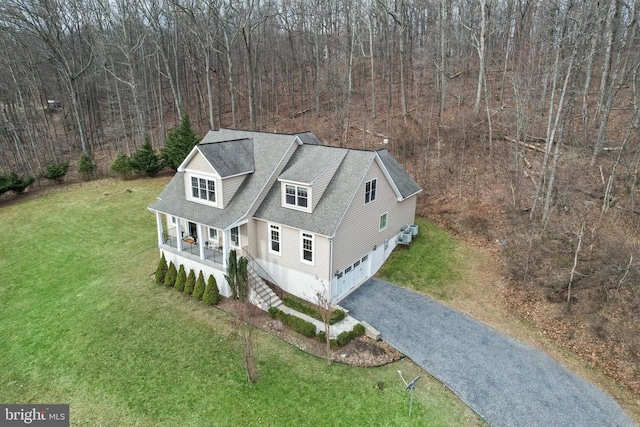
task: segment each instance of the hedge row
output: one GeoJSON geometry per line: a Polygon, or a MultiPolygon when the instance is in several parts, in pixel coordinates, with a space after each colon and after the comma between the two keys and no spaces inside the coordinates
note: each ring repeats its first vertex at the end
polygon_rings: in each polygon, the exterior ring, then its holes
{"type": "MultiPolygon", "coordinates": [[[[300,298],[290,295],[285,295],[283,299],[284,305],[301,313],[305,314],[318,320],[323,321],[321,310],[321,308],[310,303],[300,298]]],[[[346,313],[342,310],[338,309],[334,309],[331,313],[329,319],[329,324],[332,325],[342,320],[346,317],[346,313]]]]}
{"type": "Polygon", "coordinates": [[[269,315],[273,318],[276,318],[280,320],[286,325],[297,332],[307,337],[311,338],[316,336],[316,328],[314,324],[305,320],[287,313],[286,313],[279,309],[274,307],[270,307],[268,311],[269,315]]]}
{"type": "MultiPolygon", "coordinates": [[[[316,326],[310,322],[287,313],[275,307],[271,307],[268,311],[270,317],[281,320],[285,325],[307,337],[314,337],[319,341],[324,342],[326,339],[326,335],[325,331],[320,331],[316,334],[316,326]]],[[[345,331],[339,334],[336,339],[331,339],[330,342],[332,348],[343,346],[347,344],[354,339],[365,334],[365,327],[358,322],[351,331],[345,331]]]]}
{"type": "Polygon", "coordinates": [[[210,275],[206,283],[202,271],[200,271],[197,278],[194,271],[190,270],[188,276],[182,264],[178,271],[172,261],[168,266],[165,258],[163,254],[158,264],[155,274],[155,281],[159,284],[170,287],[175,287],[175,289],[211,305],[217,305],[221,299],[216,279],[213,275],[210,275]]]}

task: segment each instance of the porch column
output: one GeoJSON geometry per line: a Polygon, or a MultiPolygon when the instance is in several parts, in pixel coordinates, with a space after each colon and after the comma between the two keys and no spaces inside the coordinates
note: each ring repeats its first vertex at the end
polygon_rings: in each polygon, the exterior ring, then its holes
{"type": "Polygon", "coordinates": [[[178,251],[183,251],[184,245],[183,247],[182,232],[181,218],[176,218],[176,229],[177,243],[177,247],[178,251]]]}
{"type": "Polygon", "coordinates": [[[162,215],[160,212],[156,211],[157,232],[158,246],[164,244],[164,237],[162,221],[162,215]]]}
{"type": "Polygon", "coordinates": [[[222,231],[222,248],[223,262],[223,266],[225,269],[227,268],[229,252],[229,231],[230,230],[226,229],[222,231]]]}
{"type": "Polygon", "coordinates": [[[205,251],[205,247],[204,243],[206,238],[208,238],[208,234],[206,232],[207,227],[203,225],[199,224],[197,225],[198,229],[198,234],[199,236],[198,241],[199,247],[200,259],[204,260],[206,257],[205,251]]]}

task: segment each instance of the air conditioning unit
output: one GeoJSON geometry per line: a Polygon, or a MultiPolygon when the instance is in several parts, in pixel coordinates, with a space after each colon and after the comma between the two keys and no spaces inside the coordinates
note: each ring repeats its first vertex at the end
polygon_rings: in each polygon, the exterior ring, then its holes
{"type": "Polygon", "coordinates": [[[410,230],[408,229],[407,228],[401,235],[401,242],[407,244],[411,243],[412,239],[412,234],[410,230]]]}
{"type": "Polygon", "coordinates": [[[409,230],[410,230],[412,235],[415,236],[419,235],[418,234],[418,225],[416,224],[413,224],[409,225],[409,230]]]}

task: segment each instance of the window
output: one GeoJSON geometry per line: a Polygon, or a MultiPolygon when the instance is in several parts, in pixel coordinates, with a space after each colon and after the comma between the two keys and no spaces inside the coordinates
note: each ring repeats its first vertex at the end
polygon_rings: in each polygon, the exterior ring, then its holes
{"type": "Polygon", "coordinates": [[[385,213],[384,214],[380,216],[379,226],[379,230],[382,231],[386,229],[387,227],[387,219],[388,215],[389,214],[385,213]]]}
{"type": "Polygon", "coordinates": [[[280,226],[276,225],[269,225],[269,233],[270,245],[269,250],[271,253],[280,254],[281,242],[280,226]]]}
{"type": "Polygon", "coordinates": [[[376,188],[377,182],[376,178],[366,182],[365,185],[365,204],[372,202],[376,199],[376,188]]]}
{"type": "Polygon", "coordinates": [[[314,242],[314,236],[308,233],[302,232],[301,235],[301,261],[308,263],[313,264],[314,260],[313,258],[314,242]]]}
{"type": "Polygon", "coordinates": [[[218,230],[215,228],[211,228],[210,226],[209,231],[209,239],[213,241],[217,241],[218,239],[218,230]]]}
{"type": "Polygon", "coordinates": [[[230,230],[230,234],[231,246],[238,247],[240,247],[240,241],[239,228],[235,227],[230,230]]]}
{"type": "Polygon", "coordinates": [[[171,222],[172,224],[176,224],[176,217],[174,216],[171,217],[171,222]]]}
{"type": "Polygon", "coordinates": [[[303,187],[298,187],[297,190],[297,196],[298,198],[297,205],[301,207],[307,207],[308,198],[307,195],[307,189],[303,187]]]}
{"type": "Polygon", "coordinates": [[[361,261],[363,262],[361,263],[365,263],[368,259],[368,255],[364,255],[366,256],[362,257],[361,261]]]}
{"type": "Polygon", "coordinates": [[[309,206],[309,194],[310,190],[306,187],[289,184],[285,184],[285,191],[284,204],[290,206],[303,208],[305,211],[309,206]]]}
{"type": "Polygon", "coordinates": [[[197,177],[192,176],[191,179],[192,197],[216,203],[216,194],[215,181],[197,177]]]}

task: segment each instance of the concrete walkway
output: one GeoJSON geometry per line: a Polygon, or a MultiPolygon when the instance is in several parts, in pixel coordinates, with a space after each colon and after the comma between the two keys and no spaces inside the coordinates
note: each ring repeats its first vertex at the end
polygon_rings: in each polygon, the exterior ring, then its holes
{"type": "Polygon", "coordinates": [[[420,294],[378,279],[372,278],[339,304],[348,309],[353,317],[367,322],[380,331],[384,340],[412,359],[417,364],[448,387],[491,426],[635,426],[633,422],[613,399],[594,386],[570,372],[545,354],[508,337],[485,325],[459,312],[420,294]]]}

